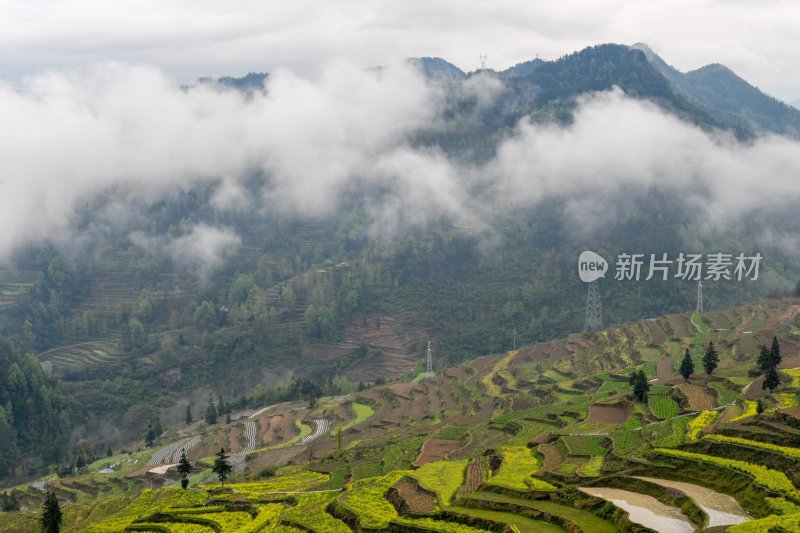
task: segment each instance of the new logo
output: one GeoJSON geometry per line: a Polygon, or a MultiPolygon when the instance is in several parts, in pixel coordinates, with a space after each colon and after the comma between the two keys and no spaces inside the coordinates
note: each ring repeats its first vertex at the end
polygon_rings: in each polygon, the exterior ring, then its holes
{"type": "Polygon", "coordinates": [[[605,275],[608,269],[608,264],[604,258],[595,252],[589,251],[585,251],[580,254],[578,265],[578,270],[580,278],[582,282],[589,283],[606,276],[605,275]]]}

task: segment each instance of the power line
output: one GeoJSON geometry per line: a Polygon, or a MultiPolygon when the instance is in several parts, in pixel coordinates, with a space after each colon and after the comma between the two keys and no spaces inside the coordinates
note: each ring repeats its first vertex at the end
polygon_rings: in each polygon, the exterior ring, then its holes
{"type": "Polygon", "coordinates": [[[598,280],[590,281],[588,288],[586,309],[585,324],[584,331],[595,331],[603,328],[602,312],[602,305],[600,297],[598,280]]]}
{"type": "Polygon", "coordinates": [[[426,356],[426,379],[431,379],[433,376],[432,360],[432,356],[431,341],[429,340],[427,345],[426,356]]]}
{"type": "Polygon", "coordinates": [[[698,281],[697,290],[697,295],[696,312],[701,314],[704,313],[703,300],[703,286],[702,281],[698,281]]]}

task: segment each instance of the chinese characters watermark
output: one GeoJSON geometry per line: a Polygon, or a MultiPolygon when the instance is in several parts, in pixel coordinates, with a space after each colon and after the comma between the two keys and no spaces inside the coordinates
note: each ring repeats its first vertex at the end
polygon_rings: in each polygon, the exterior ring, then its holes
{"type": "MultiPolygon", "coordinates": [[[[663,281],[670,279],[677,279],[690,281],[749,280],[753,281],[758,280],[762,256],[759,252],[753,255],[720,253],[696,254],[680,252],[677,256],[670,257],[667,253],[656,254],[630,253],[621,253],[616,257],[614,279],[618,281],[635,281],[656,279],[663,281]]],[[[596,253],[587,251],[582,253],[579,259],[579,274],[583,282],[590,282],[605,276],[608,266],[605,260],[596,253]]]]}

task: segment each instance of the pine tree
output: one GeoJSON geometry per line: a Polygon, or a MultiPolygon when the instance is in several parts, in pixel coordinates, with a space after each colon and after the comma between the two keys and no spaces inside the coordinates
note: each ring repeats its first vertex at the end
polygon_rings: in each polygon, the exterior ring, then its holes
{"type": "Polygon", "coordinates": [[[639,370],[634,372],[630,381],[631,381],[633,388],[633,394],[635,399],[641,403],[646,403],[650,386],[648,382],[645,373],[641,370],[639,370]]]}
{"type": "Polygon", "coordinates": [[[112,457],[113,455],[113,451],[111,445],[109,444],[107,448],[106,455],[108,457],[112,457]]]}
{"type": "Polygon", "coordinates": [[[59,533],[62,520],[62,512],[61,512],[58,500],[53,490],[48,490],[47,494],[43,503],[41,521],[40,519],[43,533],[59,533]]]}
{"type": "Polygon", "coordinates": [[[776,367],[770,367],[765,374],[764,380],[762,384],[762,389],[769,389],[771,392],[780,385],[781,381],[778,373],[776,367]]]}
{"type": "Polygon", "coordinates": [[[709,342],[709,344],[705,351],[703,358],[703,365],[706,373],[710,376],[717,367],[719,362],[719,356],[714,346],[713,342],[709,342]]]}
{"type": "Polygon", "coordinates": [[[148,430],[146,434],[145,441],[146,447],[149,448],[153,446],[155,439],[155,433],[153,429],[152,425],[148,425],[148,430]]]}
{"type": "Polygon", "coordinates": [[[188,425],[193,423],[193,419],[191,411],[191,404],[187,404],[185,416],[185,424],[188,425]]]}
{"type": "Polygon", "coordinates": [[[757,359],[757,365],[759,369],[764,374],[771,366],[772,357],[769,349],[762,345],[760,351],[759,355],[757,359]]]}
{"type": "Polygon", "coordinates": [[[184,490],[188,487],[188,476],[192,469],[192,467],[187,458],[185,453],[185,449],[181,449],[181,456],[179,461],[177,470],[181,476],[181,484],[184,490]]]}
{"type": "Polygon", "coordinates": [[[231,417],[229,413],[227,414],[226,415],[226,424],[230,424],[231,422],[231,417]]]}
{"type": "Polygon", "coordinates": [[[770,351],[770,360],[771,366],[777,368],[780,364],[782,360],[780,346],[776,335],[775,337],[774,335],[770,351]]]}
{"type": "Polygon", "coordinates": [[[217,414],[221,415],[226,413],[226,406],[221,395],[218,395],[217,410],[217,414]]]}
{"type": "Polygon", "coordinates": [[[685,354],[680,366],[679,372],[684,379],[686,384],[694,371],[694,364],[692,359],[688,347],[685,351],[685,354]]]}
{"type": "Polygon", "coordinates": [[[158,438],[163,432],[159,417],[155,417],[154,429],[154,433],[156,438],[158,438]]]}
{"type": "Polygon", "coordinates": [[[217,424],[217,411],[214,404],[213,398],[211,394],[209,394],[209,398],[207,407],[205,413],[205,422],[210,425],[217,424]]]}
{"type": "Polygon", "coordinates": [[[223,487],[224,487],[224,483],[232,471],[232,466],[227,461],[228,456],[226,454],[224,448],[220,448],[220,452],[216,453],[216,458],[212,470],[212,472],[216,474],[220,480],[223,487]]]}

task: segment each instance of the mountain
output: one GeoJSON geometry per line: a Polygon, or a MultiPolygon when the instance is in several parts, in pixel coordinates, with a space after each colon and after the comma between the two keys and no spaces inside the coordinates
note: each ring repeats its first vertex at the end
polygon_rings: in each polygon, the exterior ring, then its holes
{"type": "Polygon", "coordinates": [[[741,134],[752,135],[761,132],[771,132],[796,138],[800,138],[800,111],[764,93],[741,78],[724,65],[712,64],[687,73],[683,73],[669,65],[645,44],[637,43],[632,48],[643,52],[648,61],[667,79],[674,90],[695,105],[718,118],[741,134]]]}
{"type": "Polygon", "coordinates": [[[800,110],[800,99],[798,99],[791,102],[790,101],[790,105],[796,109],[800,110]]]}
{"type": "MultiPolygon", "coordinates": [[[[443,81],[441,115],[397,142],[430,155],[451,157],[454,169],[470,169],[462,180],[466,211],[489,198],[482,226],[466,226],[434,213],[422,223],[401,224],[390,234],[374,232],[381,207],[397,202],[395,186],[360,187],[370,176],[342,194],[342,201],[325,218],[281,209],[265,200],[264,207],[220,212],[213,204],[225,187],[224,180],[200,180],[161,197],[141,197],[133,189],[102,195],[76,208],[73,233],[102,226],[123,207],[133,214],[103,239],[85,239],[79,252],[35,241],[17,251],[0,270],[0,335],[9,341],[0,345],[0,441],[12,443],[0,452],[0,476],[28,476],[56,463],[65,470],[94,453],[79,442],[116,447],[140,439],[159,418],[172,424],[190,405],[197,419],[210,391],[238,405],[285,402],[320,391],[335,395],[416,371],[430,339],[443,366],[511,349],[514,342],[531,344],[582,330],[587,289],[574,276],[576,251],[591,249],[609,258],[626,251],[662,252],[674,257],[683,251],[759,251],[770,259],[758,284],[717,281],[706,291],[708,309],[746,304],[772,294],[784,294],[796,283],[800,267],[783,240],[764,236],[799,232],[794,206],[741,213],[746,224],[710,231],[702,209],[669,183],[625,187],[592,199],[552,194],[526,204],[506,203],[471,179],[525,120],[555,128],[570,124],[581,96],[619,86],[629,97],[652,102],[682,119],[709,128],[734,128],[730,117],[689,96],[688,88],[702,77],[732,80],[717,68],[691,77],[658,65],[653,53],[622,45],[606,44],[583,49],[554,61],[532,60],[502,72],[465,73],[439,57],[409,60],[431,80],[443,81]],[[195,227],[224,227],[241,240],[202,277],[158,246],[140,246],[140,242],[173,242],[190,236],[195,227]],[[597,223],[576,217],[576,208],[600,219],[597,223]],[[600,204],[616,207],[601,215],[594,209],[600,204]],[[581,226],[591,225],[591,242],[581,226]],[[490,96],[477,92],[491,86],[490,96]]],[[[607,283],[603,289],[604,320],[612,325],[694,307],[693,283],[652,283],[607,283]]],[[[272,198],[272,176],[256,170],[241,180],[242,195],[256,200],[272,198]]],[[[243,78],[201,79],[253,94],[263,88],[268,74],[251,73],[243,78]]],[[[754,131],[740,122],[735,130],[745,137],[754,131]]],[[[286,434],[296,425],[280,426],[286,434]]]]}
{"type": "Polygon", "coordinates": [[[408,58],[407,62],[417,68],[427,78],[431,80],[464,80],[467,76],[461,69],[441,58],[435,57],[408,58]]]}
{"type": "Polygon", "coordinates": [[[532,73],[546,62],[538,58],[535,59],[519,63],[501,72],[501,76],[508,78],[526,76],[532,73]]]}
{"type": "Polygon", "coordinates": [[[721,125],[715,117],[689,102],[674,90],[665,77],[655,70],[642,52],[623,45],[605,44],[586,48],[553,61],[542,62],[529,75],[509,80],[510,84],[518,90],[517,95],[524,98],[528,95],[533,95],[533,100],[526,102],[537,108],[547,107],[554,104],[569,105],[574,98],[587,92],[608,90],[615,86],[619,87],[630,97],[652,100],[675,114],[699,124],[717,126],[721,125]]]}

